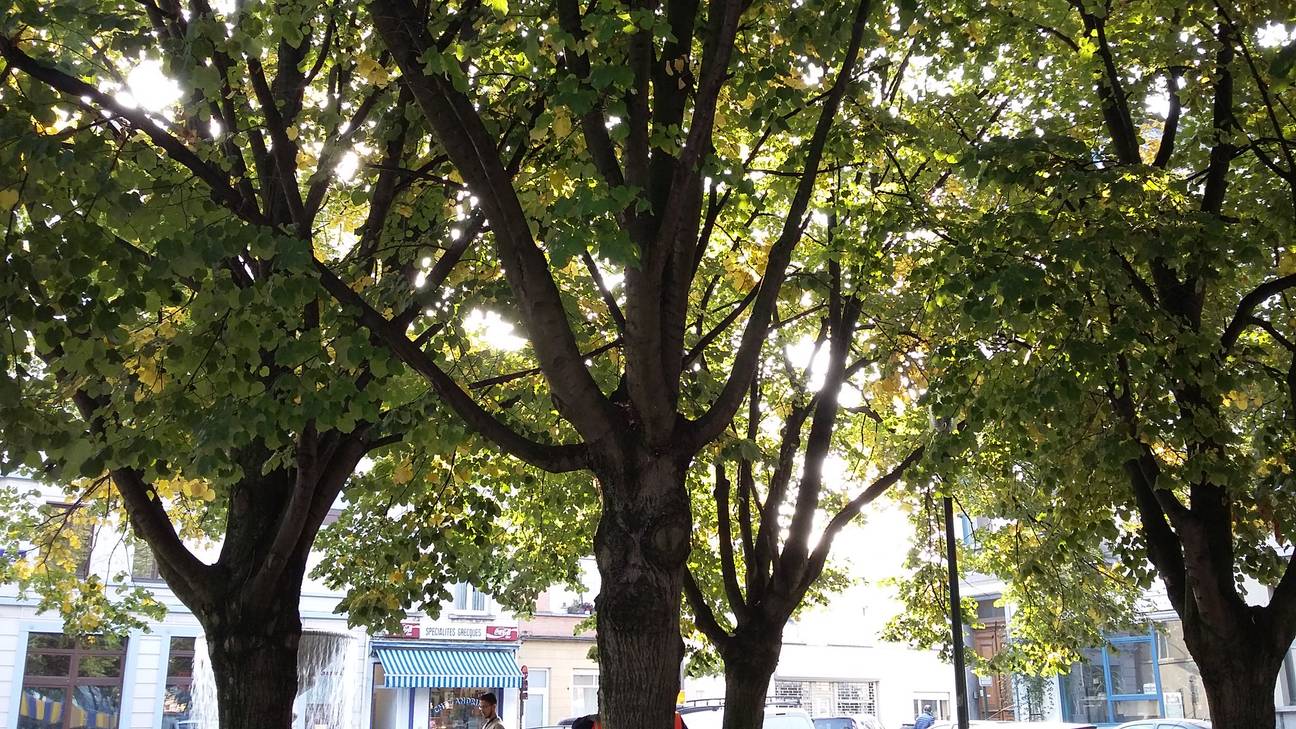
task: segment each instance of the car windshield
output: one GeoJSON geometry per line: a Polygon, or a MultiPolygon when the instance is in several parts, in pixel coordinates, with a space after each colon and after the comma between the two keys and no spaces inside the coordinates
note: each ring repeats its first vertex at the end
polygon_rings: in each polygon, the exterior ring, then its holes
{"type": "Polygon", "coordinates": [[[816,729],[854,729],[852,721],[849,718],[838,717],[834,718],[818,718],[814,719],[814,725],[816,729]]]}

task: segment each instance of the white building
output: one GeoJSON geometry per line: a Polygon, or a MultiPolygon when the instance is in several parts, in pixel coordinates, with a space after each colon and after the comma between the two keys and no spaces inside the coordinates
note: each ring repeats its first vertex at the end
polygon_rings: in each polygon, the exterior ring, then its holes
{"type": "MultiPolygon", "coordinates": [[[[867,521],[849,527],[836,538],[831,560],[859,582],[830,600],[826,606],[806,611],[786,628],[781,658],[770,686],[770,697],[798,704],[817,717],[862,714],[874,715],[889,729],[912,722],[922,705],[931,705],[941,717],[948,718],[953,701],[954,672],[951,665],[941,661],[935,651],[919,651],[905,645],[883,641],[880,637],[886,622],[903,608],[890,581],[906,578],[903,562],[909,549],[910,529],[906,516],[891,502],[877,501],[866,512],[867,521]]],[[[724,697],[723,677],[686,680],[685,691],[688,700],[724,697]]]]}
{"type": "MultiPolygon", "coordinates": [[[[523,676],[514,656],[519,648],[518,621],[483,594],[465,585],[455,586],[453,598],[436,621],[413,612],[402,636],[373,636],[347,626],[345,617],[334,612],[342,595],[309,578],[303,586],[300,611],[303,625],[302,658],[314,680],[295,702],[298,729],[321,725],[381,729],[476,729],[481,723],[471,713],[478,693],[491,690],[499,696],[501,714],[519,726],[523,676]]],[[[0,585],[0,726],[9,729],[69,729],[82,726],[109,729],[170,729],[194,720],[192,697],[203,695],[204,660],[199,622],[158,578],[152,560],[129,549],[121,536],[100,532],[92,542],[85,570],[102,578],[125,572],[132,583],[148,585],[169,610],[166,618],[146,631],[132,631],[121,646],[78,644],[63,637],[60,616],[39,611],[31,601],[20,599],[14,585],[0,585]]],[[[0,485],[32,489],[36,483],[4,478],[0,485]]],[[[50,492],[50,504],[59,502],[58,494],[50,492]]]]}

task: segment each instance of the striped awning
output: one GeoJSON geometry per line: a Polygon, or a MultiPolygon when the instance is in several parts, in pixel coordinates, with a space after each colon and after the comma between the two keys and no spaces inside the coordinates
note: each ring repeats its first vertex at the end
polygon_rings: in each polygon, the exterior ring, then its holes
{"type": "Polygon", "coordinates": [[[384,688],[522,688],[523,675],[514,659],[514,651],[510,649],[462,649],[442,646],[430,647],[377,648],[376,652],[384,673],[384,688]]]}

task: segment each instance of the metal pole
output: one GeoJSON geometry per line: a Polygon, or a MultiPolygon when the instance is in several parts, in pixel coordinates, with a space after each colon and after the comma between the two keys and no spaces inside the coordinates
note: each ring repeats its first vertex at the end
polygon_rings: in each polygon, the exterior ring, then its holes
{"type": "Polygon", "coordinates": [[[969,716],[965,662],[965,652],[957,562],[957,552],[953,524],[953,501],[949,495],[943,498],[950,603],[952,639],[954,663],[957,725],[959,729],[969,729],[969,716]]]}

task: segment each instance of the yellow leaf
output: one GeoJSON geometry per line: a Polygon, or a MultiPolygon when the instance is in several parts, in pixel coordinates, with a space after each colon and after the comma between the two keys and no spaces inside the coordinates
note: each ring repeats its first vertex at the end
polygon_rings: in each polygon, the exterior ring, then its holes
{"type": "Polygon", "coordinates": [[[296,140],[299,134],[299,129],[295,126],[291,126],[286,129],[285,134],[289,140],[296,140]]]}
{"type": "Polygon", "coordinates": [[[413,476],[413,466],[411,462],[405,461],[393,471],[392,478],[396,484],[401,485],[409,482],[413,476]]]}
{"type": "Polygon", "coordinates": [[[13,189],[0,190],[0,208],[10,209],[17,204],[19,197],[18,191],[13,189]]]}
{"type": "Polygon", "coordinates": [[[1280,256],[1278,264],[1278,274],[1284,276],[1296,273],[1296,251],[1291,250],[1287,250],[1280,256]]]}
{"type": "Polygon", "coordinates": [[[571,132],[571,120],[564,114],[559,114],[554,118],[553,127],[556,135],[560,137],[565,137],[571,132]]]}

